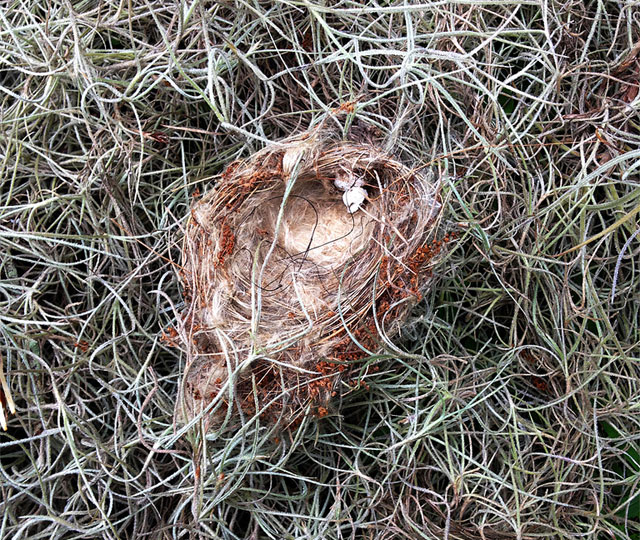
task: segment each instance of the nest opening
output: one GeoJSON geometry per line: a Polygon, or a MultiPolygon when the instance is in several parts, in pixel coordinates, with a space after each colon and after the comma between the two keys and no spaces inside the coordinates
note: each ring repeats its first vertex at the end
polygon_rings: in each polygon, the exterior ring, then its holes
{"type": "MultiPolygon", "coordinates": [[[[366,242],[372,220],[362,212],[349,213],[341,200],[336,200],[336,194],[312,185],[307,193],[303,184],[299,194],[292,194],[291,199],[286,206],[282,224],[277,234],[279,246],[294,259],[301,256],[325,270],[335,269],[345,264],[366,242]]],[[[333,187],[334,193],[338,189],[333,187]]]]}
{"type": "Polygon", "coordinates": [[[376,351],[395,332],[428,283],[429,267],[439,248],[434,242],[434,225],[440,206],[435,197],[436,188],[424,174],[406,167],[380,149],[364,143],[337,141],[324,133],[309,132],[259,152],[245,162],[230,164],[215,188],[194,204],[186,231],[183,252],[183,278],[187,306],[180,327],[188,358],[179,409],[182,421],[202,414],[209,425],[228,417],[232,404],[250,413],[267,412],[271,420],[299,418],[309,407],[324,411],[346,373],[348,363],[363,356],[363,350],[376,351]]]}

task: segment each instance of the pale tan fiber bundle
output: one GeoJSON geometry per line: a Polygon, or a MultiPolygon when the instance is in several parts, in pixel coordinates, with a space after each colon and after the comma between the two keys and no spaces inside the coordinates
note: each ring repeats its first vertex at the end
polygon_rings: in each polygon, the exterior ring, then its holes
{"type": "Polygon", "coordinates": [[[274,420],[294,420],[309,410],[323,417],[329,398],[340,390],[338,386],[353,361],[382,350],[394,350],[390,339],[428,283],[430,263],[440,244],[434,241],[434,223],[441,207],[436,200],[436,187],[423,173],[409,168],[371,144],[337,140],[319,129],[265,148],[246,161],[231,163],[214,189],[193,205],[183,245],[183,276],[187,306],[178,329],[186,347],[187,363],[178,413],[186,421],[201,413],[206,426],[231,418],[234,408],[274,420]]]}

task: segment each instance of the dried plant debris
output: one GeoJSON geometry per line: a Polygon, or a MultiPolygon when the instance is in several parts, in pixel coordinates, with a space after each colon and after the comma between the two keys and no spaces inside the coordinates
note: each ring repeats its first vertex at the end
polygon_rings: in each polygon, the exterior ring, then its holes
{"type": "MultiPolygon", "coordinates": [[[[551,539],[640,540],[640,152],[640,29],[637,2],[264,2],[56,2],[9,2],[0,19],[0,345],[4,375],[16,408],[3,404],[8,431],[0,430],[0,539],[280,540],[551,539]],[[198,230],[195,220],[215,199],[194,207],[194,192],[232,186],[262,169],[283,169],[281,187],[294,177],[293,194],[321,153],[345,140],[411,167],[430,167],[438,204],[421,252],[405,266],[420,265],[418,291],[424,298],[402,319],[414,296],[402,300],[395,253],[405,247],[396,232],[371,224],[374,241],[362,243],[335,278],[343,291],[322,324],[340,331],[346,349],[313,359],[293,354],[305,340],[318,348],[332,338],[310,309],[308,322],[295,293],[286,294],[290,271],[269,288],[267,279],[283,253],[277,242],[260,277],[264,261],[256,260],[247,278],[248,306],[223,305],[224,324],[215,330],[200,308],[241,253],[264,255],[274,238],[266,234],[260,249],[247,245],[240,218],[254,219],[238,185],[224,233],[220,219],[198,230]],[[340,132],[308,137],[302,153],[288,140],[219,177],[228,165],[319,123],[333,112],[327,123],[340,132]],[[227,366],[211,396],[194,398],[196,375],[206,376],[206,361],[227,366]],[[213,269],[195,274],[193,256],[185,257],[182,282],[178,276],[184,238],[205,243],[191,253],[209,258],[213,269]],[[282,352],[267,344],[268,298],[287,307],[269,332],[282,331],[282,352]],[[230,341],[230,312],[254,332],[230,341]],[[364,298],[348,290],[351,267],[358,266],[364,298]],[[358,256],[381,259],[373,278],[358,256]],[[307,334],[288,343],[296,319],[307,334]],[[440,249],[452,229],[459,237],[440,249]],[[186,282],[193,298],[182,302],[186,282]],[[387,279],[398,288],[377,289],[387,279]]],[[[327,184],[344,219],[367,225],[380,193],[371,176],[349,175],[354,160],[342,159],[327,184]]],[[[310,284],[299,280],[322,248],[299,242],[292,265],[301,299],[310,284]]],[[[313,214],[310,206],[290,195],[285,211],[293,204],[313,214]]],[[[246,195],[270,200],[253,185],[246,195]]]]}
{"type": "Polygon", "coordinates": [[[428,285],[432,260],[439,250],[434,227],[440,210],[434,181],[420,171],[409,168],[375,146],[365,143],[338,140],[322,130],[313,130],[260,151],[246,161],[229,164],[217,186],[193,205],[183,247],[183,278],[188,307],[182,315],[180,332],[187,349],[188,362],[182,389],[180,412],[187,420],[205,411],[207,423],[227,416],[232,402],[248,414],[258,413],[272,421],[295,422],[305,411],[324,416],[330,398],[338,392],[342,375],[354,361],[384,349],[395,349],[391,340],[410,309],[428,285]]]}
{"type": "Polygon", "coordinates": [[[8,412],[15,415],[15,404],[12,398],[9,386],[5,378],[4,373],[3,358],[0,353],[0,426],[5,432],[7,429],[7,420],[8,412]]]}

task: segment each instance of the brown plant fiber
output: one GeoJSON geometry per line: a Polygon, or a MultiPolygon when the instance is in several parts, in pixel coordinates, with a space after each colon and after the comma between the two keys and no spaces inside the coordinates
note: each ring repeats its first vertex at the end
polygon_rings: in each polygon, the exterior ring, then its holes
{"type": "Polygon", "coordinates": [[[234,162],[224,172],[217,186],[193,205],[183,247],[183,278],[187,303],[179,330],[188,356],[178,413],[187,422],[200,414],[207,427],[230,417],[233,409],[275,420],[294,421],[310,410],[321,417],[355,360],[394,347],[390,340],[427,285],[431,260],[437,251],[433,227],[440,208],[433,184],[420,172],[410,169],[371,144],[339,141],[320,131],[311,131],[263,149],[244,162],[234,162]]]}

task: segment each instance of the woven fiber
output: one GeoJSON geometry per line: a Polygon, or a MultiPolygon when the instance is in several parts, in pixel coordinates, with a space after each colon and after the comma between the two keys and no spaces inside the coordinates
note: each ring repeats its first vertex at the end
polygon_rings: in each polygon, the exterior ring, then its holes
{"type": "Polygon", "coordinates": [[[376,352],[395,350],[391,339],[429,283],[431,262],[439,249],[434,226],[441,205],[436,201],[436,187],[425,174],[407,167],[377,147],[364,143],[340,141],[321,131],[312,131],[263,149],[244,162],[231,163],[215,188],[193,205],[183,247],[183,279],[187,306],[178,329],[188,354],[178,414],[186,421],[200,414],[207,426],[232,417],[233,408],[274,421],[294,422],[304,414],[326,415],[330,401],[339,391],[353,363],[376,352]]]}

